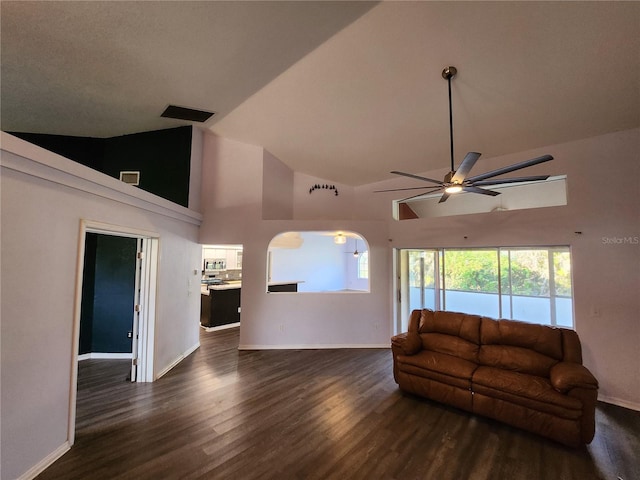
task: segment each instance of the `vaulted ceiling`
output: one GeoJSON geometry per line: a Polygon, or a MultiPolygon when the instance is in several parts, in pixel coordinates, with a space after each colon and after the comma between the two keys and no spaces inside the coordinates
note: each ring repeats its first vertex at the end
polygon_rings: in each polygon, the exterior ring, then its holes
{"type": "Polygon", "coordinates": [[[440,74],[445,66],[455,65],[459,72],[452,82],[456,164],[470,150],[479,151],[486,158],[640,126],[640,3],[634,2],[50,2],[1,2],[1,128],[10,131],[105,137],[178,126],[190,123],[159,117],[168,104],[213,111],[217,114],[200,127],[222,136],[264,147],[294,170],[353,186],[387,179],[393,169],[418,173],[449,166],[447,84],[440,74]]]}

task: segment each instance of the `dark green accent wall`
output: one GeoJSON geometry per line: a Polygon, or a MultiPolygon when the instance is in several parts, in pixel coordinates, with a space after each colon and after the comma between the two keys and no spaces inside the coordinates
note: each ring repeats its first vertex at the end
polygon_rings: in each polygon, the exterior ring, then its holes
{"type": "Polygon", "coordinates": [[[83,281],[79,353],[99,352],[104,353],[132,353],[132,339],[127,337],[127,333],[132,330],[135,293],[135,275],[137,240],[132,238],[87,233],[85,244],[85,266],[83,281]]]}
{"type": "Polygon", "coordinates": [[[140,188],[188,208],[192,126],[141,133],[110,138],[106,140],[103,167],[103,172],[118,179],[120,171],[140,171],[140,188]]]}
{"type": "Polygon", "coordinates": [[[97,234],[91,233],[87,233],[85,237],[85,250],[83,276],[82,291],[80,328],[79,351],[80,355],[92,352],[93,304],[95,280],[96,253],[97,247],[97,234]]]}
{"type": "Polygon", "coordinates": [[[11,134],[115,178],[119,178],[120,171],[140,171],[140,181],[139,188],[188,208],[191,152],[192,126],[185,126],[170,129],[139,133],[103,139],[95,138],[12,132],[11,134]]]}
{"type": "Polygon", "coordinates": [[[88,137],[77,137],[56,135],[15,132],[8,132],[13,135],[72,160],[99,171],[103,171],[103,164],[105,139],[88,137]]]}

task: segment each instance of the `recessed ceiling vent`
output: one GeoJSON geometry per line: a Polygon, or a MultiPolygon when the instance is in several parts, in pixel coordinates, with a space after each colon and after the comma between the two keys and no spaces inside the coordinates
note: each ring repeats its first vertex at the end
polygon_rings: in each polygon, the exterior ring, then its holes
{"type": "Polygon", "coordinates": [[[213,116],[216,112],[211,112],[199,110],[183,107],[173,105],[169,105],[161,115],[162,117],[171,118],[190,121],[203,123],[213,116]]]}
{"type": "Polygon", "coordinates": [[[126,183],[131,185],[138,186],[139,184],[140,176],[140,172],[138,171],[121,171],[120,174],[120,180],[126,183]]]}

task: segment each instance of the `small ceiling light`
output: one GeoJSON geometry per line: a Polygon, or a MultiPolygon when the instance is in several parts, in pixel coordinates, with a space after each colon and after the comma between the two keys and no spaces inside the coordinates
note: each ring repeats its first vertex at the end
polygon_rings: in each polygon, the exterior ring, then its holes
{"type": "Polygon", "coordinates": [[[334,238],[334,243],[339,245],[344,244],[345,244],[347,239],[346,238],[342,233],[338,233],[334,238]]]}
{"type": "Polygon", "coordinates": [[[359,253],[357,249],[357,239],[355,242],[355,251],[353,253],[354,258],[358,258],[359,257],[359,253]]]}
{"type": "Polygon", "coordinates": [[[453,184],[445,188],[445,192],[450,194],[454,193],[458,193],[462,191],[462,186],[458,184],[453,184]]]}

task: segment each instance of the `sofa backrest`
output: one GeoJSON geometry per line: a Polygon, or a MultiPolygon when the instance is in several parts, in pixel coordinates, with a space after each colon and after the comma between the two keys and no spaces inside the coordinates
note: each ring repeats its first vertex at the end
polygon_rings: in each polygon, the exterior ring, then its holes
{"type": "Polygon", "coordinates": [[[423,349],[430,350],[455,356],[483,365],[547,377],[552,366],[561,361],[582,364],[581,343],[576,332],[572,330],[511,320],[499,320],[463,313],[424,309],[412,311],[408,331],[420,334],[423,349]]]}
{"type": "Polygon", "coordinates": [[[548,376],[550,368],[563,359],[563,337],[561,329],[511,320],[496,320],[488,318],[482,318],[480,329],[480,335],[479,364],[540,376],[548,376]]]}
{"type": "Polygon", "coordinates": [[[455,356],[477,363],[479,350],[480,336],[480,316],[454,312],[436,311],[425,309],[421,313],[418,329],[424,349],[430,350],[455,356]]]}

